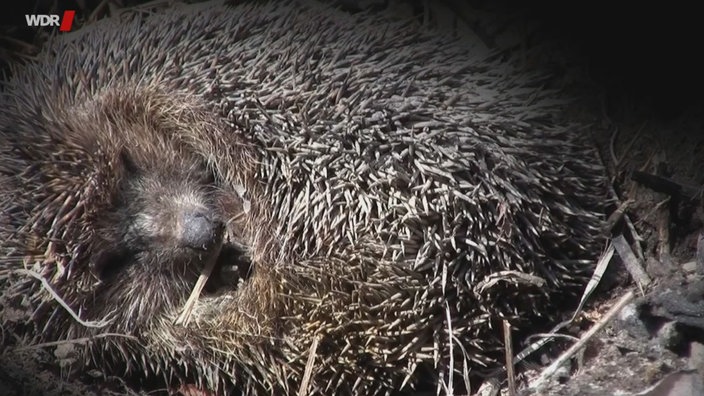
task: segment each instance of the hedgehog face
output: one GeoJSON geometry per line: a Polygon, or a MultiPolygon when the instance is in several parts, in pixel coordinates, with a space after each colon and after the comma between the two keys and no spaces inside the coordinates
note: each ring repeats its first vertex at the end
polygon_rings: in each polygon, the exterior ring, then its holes
{"type": "MultiPolygon", "coordinates": [[[[178,168],[169,169],[169,173],[137,169],[134,164],[128,163],[129,169],[116,194],[111,212],[103,221],[98,218],[97,227],[100,234],[109,236],[115,250],[139,256],[152,255],[164,264],[157,267],[141,268],[145,271],[162,271],[177,270],[190,262],[199,262],[202,257],[218,248],[218,242],[222,240],[223,223],[213,204],[212,197],[212,186],[205,184],[192,174],[200,172],[205,173],[202,169],[184,171],[178,168]]],[[[103,258],[101,263],[94,263],[102,278],[106,277],[103,272],[115,272],[130,264],[126,263],[118,264],[118,268],[106,266],[103,258]]]]}
{"type": "Polygon", "coordinates": [[[126,195],[134,199],[130,202],[125,202],[128,211],[127,226],[124,238],[131,246],[140,247],[174,257],[193,255],[197,256],[216,248],[218,240],[222,240],[222,223],[202,192],[196,188],[189,191],[189,183],[184,183],[184,192],[170,189],[157,182],[141,179],[131,181],[130,192],[126,195]]]}
{"type": "Polygon", "coordinates": [[[156,167],[128,153],[120,156],[122,175],[108,207],[102,209],[95,218],[92,225],[93,242],[90,263],[91,274],[98,279],[97,287],[83,305],[90,317],[105,312],[104,307],[112,307],[117,318],[114,322],[120,329],[133,332],[166,310],[182,303],[192,288],[206,261],[216,259],[222,245],[224,222],[214,203],[215,190],[206,168],[195,160],[176,160],[167,157],[162,167],[156,167]]]}
{"type": "MultiPolygon", "coordinates": [[[[179,100],[145,88],[132,89],[124,88],[115,90],[109,89],[86,103],[52,110],[62,117],[37,117],[24,123],[10,120],[17,112],[0,112],[0,151],[13,160],[0,162],[0,190],[8,193],[11,210],[0,211],[0,235],[12,234],[12,239],[3,240],[0,246],[5,262],[32,263],[51,284],[56,296],[40,294],[34,309],[42,320],[37,336],[42,339],[72,339],[105,334],[121,334],[129,337],[99,337],[86,348],[87,361],[106,366],[129,364],[130,356],[153,354],[154,340],[168,332],[186,330],[186,325],[175,324],[205,267],[213,269],[203,290],[202,300],[225,300],[238,292],[243,281],[250,277],[252,264],[244,256],[244,235],[238,215],[245,212],[241,186],[247,166],[238,166],[236,172],[223,165],[249,154],[237,144],[219,144],[235,138],[214,117],[183,97],[179,100]],[[107,323],[98,327],[85,326],[84,322],[107,323]],[[23,185],[13,184],[18,174],[23,185]],[[19,134],[8,126],[18,124],[19,134]],[[57,298],[67,304],[56,304],[57,298]]],[[[34,277],[28,277],[16,287],[30,289],[38,286],[34,277]]],[[[200,308],[193,310],[200,318],[217,316],[217,308],[206,313],[200,308]]]]}

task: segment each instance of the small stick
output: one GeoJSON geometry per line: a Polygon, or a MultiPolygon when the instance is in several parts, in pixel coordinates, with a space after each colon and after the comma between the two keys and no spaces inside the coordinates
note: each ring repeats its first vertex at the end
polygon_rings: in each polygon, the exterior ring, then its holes
{"type": "Polygon", "coordinates": [[[628,214],[625,214],[624,217],[627,227],[634,240],[634,244],[635,250],[639,259],[644,260],[645,256],[642,248],[640,243],[643,239],[638,233],[628,214]]]}
{"type": "Polygon", "coordinates": [[[581,339],[555,360],[551,365],[546,368],[536,380],[532,382],[530,388],[537,389],[539,385],[548,380],[566,361],[572,357],[600,330],[614,317],[620,312],[622,308],[628,304],[634,297],[634,292],[631,290],[621,297],[617,303],[596,323],[580,338],[581,339]]]}
{"type": "Polygon", "coordinates": [[[642,292],[644,287],[647,287],[651,282],[650,278],[643,268],[641,263],[635,255],[628,244],[623,235],[617,235],[612,241],[614,248],[621,258],[626,268],[642,292]]]}
{"type": "Polygon", "coordinates": [[[697,268],[697,272],[701,274],[704,273],[704,231],[699,233],[697,244],[696,260],[697,268]]]}
{"type": "Polygon", "coordinates": [[[199,297],[202,290],[210,276],[211,275],[217,261],[222,245],[222,238],[219,239],[218,246],[214,247],[207,260],[203,269],[200,274],[198,279],[179,317],[174,322],[175,325],[180,325],[187,326],[190,320],[192,311],[199,297]]]}
{"type": "Polygon", "coordinates": [[[134,341],[138,341],[137,337],[126,334],[118,333],[101,333],[94,336],[48,342],[22,346],[14,348],[14,351],[22,351],[31,350],[55,346],[70,344],[84,345],[91,341],[101,338],[114,337],[125,338],[134,341]]]}
{"type": "Polygon", "coordinates": [[[511,328],[510,323],[504,319],[503,322],[503,326],[505,349],[505,356],[507,373],[508,381],[508,392],[509,396],[516,396],[516,389],[514,368],[513,361],[512,343],[511,328]]]}
{"type": "Polygon", "coordinates": [[[618,207],[608,218],[604,227],[604,231],[611,231],[615,227],[616,223],[624,217],[627,211],[630,207],[635,201],[632,199],[628,199],[628,200],[621,202],[618,207]]]}
{"type": "MultiPolygon", "coordinates": [[[[636,230],[630,218],[627,213],[624,213],[623,216],[624,221],[635,242],[634,244],[635,252],[638,258],[642,260],[646,260],[640,243],[642,239],[636,230]]],[[[612,184],[608,186],[610,196],[617,200],[621,200],[620,199],[612,184]]]]}
{"type": "MultiPolygon", "coordinates": [[[[660,209],[659,213],[657,226],[659,242],[657,247],[658,255],[658,259],[662,262],[666,256],[669,256],[671,252],[670,245],[670,226],[671,222],[670,215],[670,208],[666,206],[660,209]]],[[[668,202],[672,205],[669,199],[668,202]]]]}
{"type": "Polygon", "coordinates": [[[107,326],[110,322],[109,320],[91,321],[85,321],[80,318],[79,314],[74,311],[58,294],[52,287],[48,280],[36,271],[24,269],[16,269],[14,272],[32,277],[40,281],[43,287],[52,297],[52,298],[68,312],[76,322],[85,327],[92,328],[101,328],[107,326]]]}
{"type": "Polygon", "coordinates": [[[303,396],[309,394],[308,390],[314,364],[317,349],[320,338],[320,333],[314,337],[314,338],[310,347],[303,378],[302,379],[301,384],[298,391],[298,396],[303,396]]]}
{"type": "Polygon", "coordinates": [[[598,286],[612,258],[615,251],[614,245],[610,244],[606,250],[601,256],[598,261],[594,271],[583,293],[577,308],[574,312],[569,322],[573,322],[582,310],[587,300],[598,286]]]}
{"type": "Polygon", "coordinates": [[[453,339],[452,324],[450,308],[449,303],[445,300],[446,312],[447,328],[449,339],[449,362],[447,394],[450,395],[454,395],[454,381],[453,377],[454,369],[454,362],[453,339]]]}

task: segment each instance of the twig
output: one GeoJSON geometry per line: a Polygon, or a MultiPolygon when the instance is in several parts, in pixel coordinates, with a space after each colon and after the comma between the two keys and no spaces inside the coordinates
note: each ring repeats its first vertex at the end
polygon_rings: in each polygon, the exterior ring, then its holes
{"type": "MultiPolygon", "coordinates": [[[[668,258],[671,252],[670,245],[670,238],[671,240],[670,231],[671,220],[670,215],[670,207],[668,206],[663,209],[659,210],[658,222],[657,223],[658,239],[659,241],[657,249],[658,255],[658,259],[662,261],[667,256],[668,258]]],[[[672,206],[673,204],[669,199],[667,200],[672,206]]]]}
{"type": "MultiPolygon", "coordinates": [[[[636,230],[634,225],[627,213],[624,213],[623,216],[624,221],[629,231],[633,238],[634,242],[635,253],[640,260],[646,260],[640,243],[643,240],[640,236],[636,230]]],[[[618,194],[611,183],[608,187],[610,195],[613,199],[620,200],[618,194]]]]}
{"type": "Polygon", "coordinates": [[[93,340],[101,338],[114,337],[120,337],[129,339],[134,341],[138,341],[137,337],[126,334],[118,333],[102,333],[89,337],[85,337],[73,339],[60,340],[56,341],[35,344],[18,347],[13,349],[16,351],[23,351],[43,348],[46,347],[56,346],[66,344],[84,344],[93,340]]]}
{"type": "Polygon", "coordinates": [[[680,184],[668,178],[638,170],[635,170],[630,178],[640,184],[654,191],[663,193],[675,197],[682,196],[684,187],[680,184]]]}
{"type": "Polygon", "coordinates": [[[181,325],[185,326],[189,323],[192,311],[199,297],[201,292],[210,276],[211,275],[216,263],[223,243],[222,238],[219,238],[218,245],[214,247],[210,253],[210,257],[205,261],[205,265],[199,276],[197,281],[179,316],[174,322],[175,325],[181,325]]]}
{"type": "Polygon", "coordinates": [[[633,237],[634,242],[634,246],[637,257],[641,260],[645,260],[645,256],[642,248],[640,244],[642,240],[629,216],[626,214],[624,217],[625,222],[629,231],[633,237]]]}
{"type": "Polygon", "coordinates": [[[696,260],[697,272],[700,274],[704,274],[704,231],[699,233],[697,244],[696,260]]]}
{"type": "Polygon", "coordinates": [[[538,389],[544,383],[552,377],[563,364],[585,346],[585,344],[615,316],[619,313],[621,309],[631,301],[634,297],[634,292],[631,290],[621,297],[617,303],[596,323],[582,336],[578,342],[573,345],[553,362],[551,365],[544,369],[540,376],[530,384],[530,389],[538,389]]]}
{"type": "Polygon", "coordinates": [[[624,217],[629,207],[636,201],[632,199],[628,199],[620,203],[618,207],[608,218],[604,227],[604,230],[607,232],[612,231],[618,221],[624,217]]]}
{"type": "Polygon", "coordinates": [[[504,342],[505,346],[505,357],[508,381],[508,392],[509,396],[516,396],[516,389],[512,347],[511,327],[509,322],[504,319],[503,322],[504,342]]]}
{"type": "Polygon", "coordinates": [[[651,279],[644,270],[641,262],[637,259],[623,235],[617,235],[612,241],[614,247],[621,258],[626,268],[638,286],[641,291],[651,283],[651,279]]]}
{"type": "Polygon", "coordinates": [[[449,304],[446,299],[445,303],[446,307],[446,314],[447,326],[449,341],[449,354],[448,383],[447,395],[449,396],[454,395],[453,383],[454,361],[453,340],[452,323],[452,319],[449,304]]]}
{"type": "Polygon", "coordinates": [[[312,370],[314,365],[318,344],[321,337],[319,333],[314,338],[309,349],[308,357],[305,368],[304,375],[301,382],[297,395],[302,396],[309,394],[309,385],[312,374],[312,370]]]}
{"type": "Polygon", "coordinates": [[[84,321],[79,316],[53,289],[48,281],[40,274],[35,271],[26,269],[19,269],[12,271],[16,273],[30,276],[40,281],[44,289],[49,292],[53,299],[58,303],[81,325],[88,328],[101,328],[106,326],[111,322],[110,320],[92,321],[84,321]]]}
{"type": "MultiPolygon", "coordinates": [[[[553,327],[549,333],[545,335],[540,339],[532,343],[519,352],[514,359],[514,364],[521,362],[528,356],[555,338],[562,337],[570,337],[566,335],[556,333],[574,321],[581,311],[585,303],[588,298],[598,285],[613,256],[614,249],[611,244],[599,259],[593,274],[585,289],[578,306],[570,319],[562,322],[553,327]]],[[[539,336],[537,334],[528,338],[539,336]]]]}
{"type": "Polygon", "coordinates": [[[606,251],[602,255],[599,259],[593,274],[588,283],[580,300],[579,304],[570,320],[570,322],[574,321],[581,311],[588,298],[593,292],[599,284],[614,254],[614,248],[613,244],[610,244],[606,251]]]}
{"type": "Polygon", "coordinates": [[[609,142],[609,151],[612,161],[614,168],[618,168],[620,162],[616,155],[615,150],[615,144],[617,137],[619,133],[619,129],[617,125],[614,128],[614,132],[611,134],[609,142]]]}

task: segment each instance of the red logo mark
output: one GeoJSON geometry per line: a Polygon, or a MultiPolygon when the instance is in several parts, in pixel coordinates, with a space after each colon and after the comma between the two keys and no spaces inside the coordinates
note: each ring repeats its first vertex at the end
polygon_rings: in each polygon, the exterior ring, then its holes
{"type": "Polygon", "coordinates": [[[62,32],[67,32],[71,30],[72,25],[75,14],[75,10],[65,10],[63,16],[59,30],[62,32]]]}

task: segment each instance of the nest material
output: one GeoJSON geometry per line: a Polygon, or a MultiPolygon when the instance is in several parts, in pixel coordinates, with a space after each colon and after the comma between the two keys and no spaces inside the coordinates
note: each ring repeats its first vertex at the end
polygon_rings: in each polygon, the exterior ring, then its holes
{"type": "MultiPolygon", "coordinates": [[[[320,5],[278,3],[230,6],[210,3],[175,8],[158,14],[127,13],[120,19],[101,21],[52,42],[37,62],[15,67],[2,93],[0,166],[3,194],[14,198],[3,204],[0,280],[3,284],[3,321],[37,340],[120,332],[130,337],[99,337],[85,347],[85,360],[104,369],[163,375],[168,382],[190,382],[213,391],[240,387],[248,394],[297,391],[311,357],[309,393],[377,394],[416,385],[426,370],[446,379],[452,370],[473,375],[496,365],[503,349],[499,319],[508,319],[515,328],[527,328],[536,317],[552,317],[551,302],[575,292],[587,279],[602,242],[603,173],[579,128],[554,117],[562,104],[557,93],[543,88],[544,75],[522,71],[505,59],[472,56],[459,41],[421,30],[411,21],[395,21],[382,14],[345,14],[320,5]],[[97,136],[121,118],[142,120],[182,149],[204,159],[220,187],[245,198],[253,207],[246,213],[234,213],[237,244],[247,247],[253,273],[246,281],[221,294],[200,297],[188,326],[172,324],[195,279],[175,280],[174,297],[137,327],[113,322],[92,329],[76,322],[36,280],[15,271],[29,262],[80,317],[87,299],[74,296],[102,292],[89,270],[95,209],[111,203],[113,163],[85,147],[71,147],[71,118],[94,123],[97,136]],[[7,313],[20,295],[32,306],[34,327],[17,328],[7,313]],[[90,118],[108,108],[114,116],[90,118]]],[[[131,303],[104,307],[106,316],[129,318],[154,296],[134,285],[131,303]]]]}

